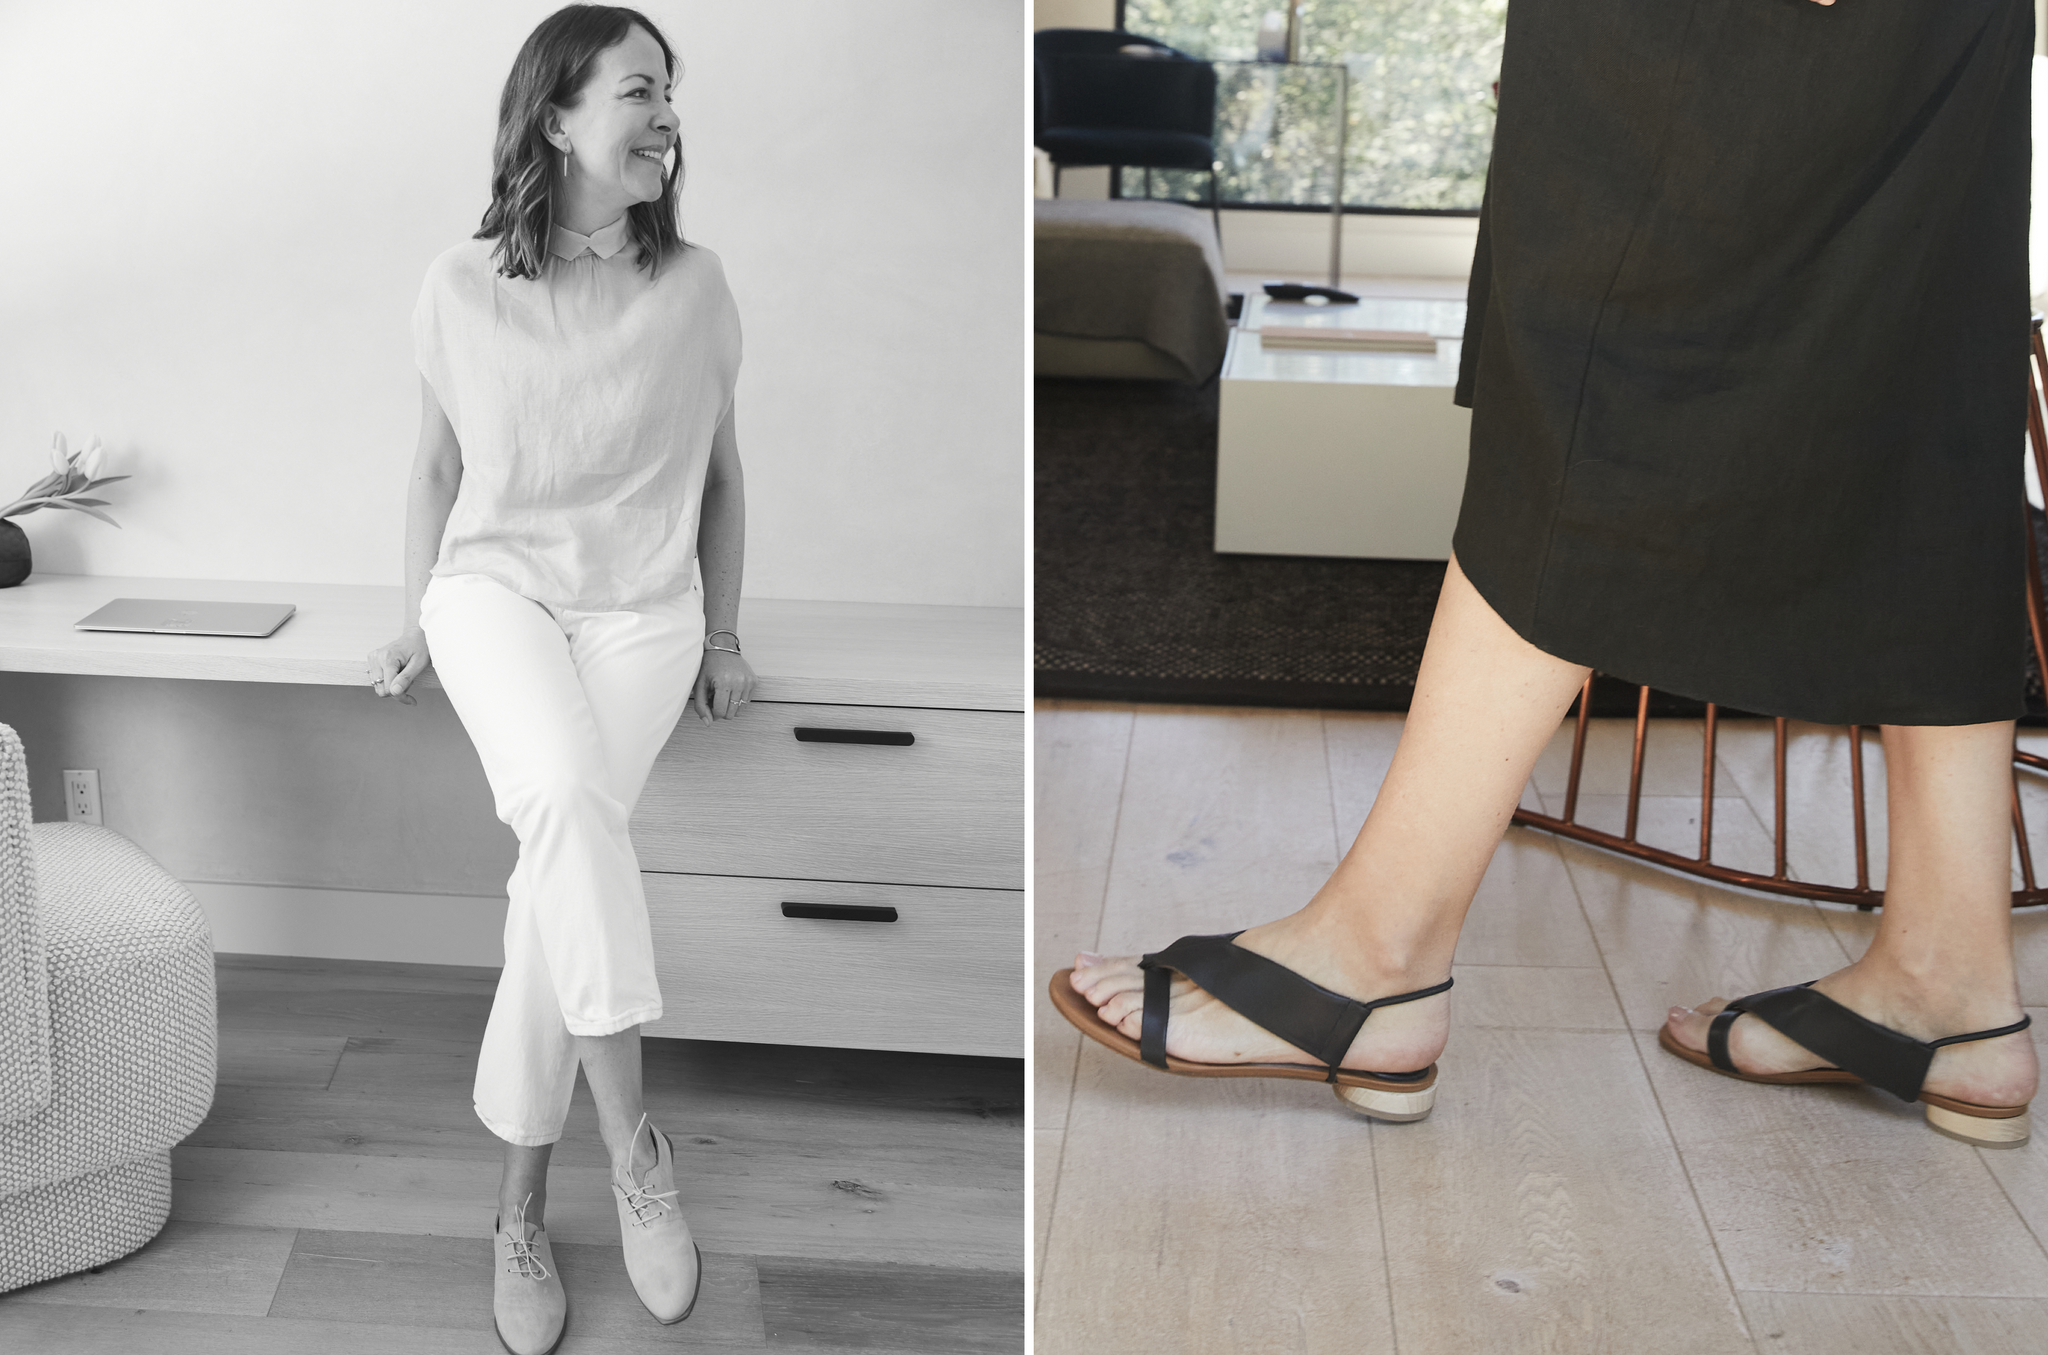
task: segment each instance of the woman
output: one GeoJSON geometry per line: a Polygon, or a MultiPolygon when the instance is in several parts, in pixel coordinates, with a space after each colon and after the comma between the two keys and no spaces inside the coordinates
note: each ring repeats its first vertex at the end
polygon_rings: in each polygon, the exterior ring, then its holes
{"type": "Polygon", "coordinates": [[[1809,985],[1671,1011],[1661,1042],[1674,1056],[1749,1081],[1866,1081],[1926,1104],[1931,1125],[1975,1144],[2023,1143],[2038,1069],[2019,1000],[2010,936],[2010,750],[2022,696],[2022,493],[2032,11],[2027,1],[1523,0],[1509,10],[1495,149],[1475,262],[1459,399],[1474,409],[1470,471],[1451,561],[1397,755],[1356,844],[1304,910],[1228,938],[1192,938],[1146,960],[1081,955],[1052,991],[1067,1018],[1100,1042],[1178,1073],[1327,1077],[1355,1108],[1392,1120],[1426,1115],[1448,1026],[1448,974],[1462,919],[1535,762],[1590,669],[1742,709],[1824,722],[1882,724],[1888,771],[1889,877],[1879,930],[1862,959],[1809,985]]]}
{"type": "Polygon", "coordinates": [[[424,406],[407,516],[407,630],[368,658],[377,693],[400,696],[432,662],[477,749],[501,816],[520,838],[505,934],[505,963],[479,1056],[475,1111],[505,1143],[493,1305],[500,1339],[517,1355],[551,1350],[563,1331],[567,1306],[543,1226],[549,1148],[560,1136],[579,1064],[591,1089],[609,1152],[627,1268],[640,1299],[664,1324],[686,1317],[698,1291],[699,1259],[678,1205],[671,1146],[642,1110],[639,1026],[662,1015],[649,924],[627,822],[654,758],[690,699],[704,721],[731,719],[747,705],[754,679],[736,637],[745,512],[732,402],[740,351],[737,315],[716,256],[679,238],[676,197],[682,174],[669,92],[676,60],[657,28],[633,9],[575,4],[548,17],[523,44],[501,96],[490,207],[477,234],[431,264],[413,319],[424,406]]]}

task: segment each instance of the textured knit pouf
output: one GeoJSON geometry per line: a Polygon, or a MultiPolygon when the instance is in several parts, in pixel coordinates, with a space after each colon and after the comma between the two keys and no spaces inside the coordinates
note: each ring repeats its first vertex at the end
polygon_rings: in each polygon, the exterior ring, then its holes
{"type": "Polygon", "coordinates": [[[0,724],[0,1038],[0,1279],[0,1292],[106,1263],[132,1252],[155,1236],[168,1216],[171,1198],[169,1149],[197,1128],[211,1106],[216,1072],[216,1015],[212,947],[204,916],[189,892],[136,846],[107,828],[71,823],[30,824],[25,761],[15,732],[0,724]]]}

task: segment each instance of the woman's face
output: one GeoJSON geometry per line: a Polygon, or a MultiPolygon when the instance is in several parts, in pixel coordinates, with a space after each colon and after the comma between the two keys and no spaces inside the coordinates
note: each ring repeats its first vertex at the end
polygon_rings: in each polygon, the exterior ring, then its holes
{"type": "Polygon", "coordinates": [[[606,199],[616,198],[621,211],[634,202],[653,202],[661,196],[665,157],[673,151],[677,137],[677,119],[668,102],[669,88],[661,47],[648,32],[635,24],[622,42],[601,52],[574,108],[550,106],[558,122],[550,137],[559,150],[565,140],[571,151],[572,177],[587,194],[606,199]]]}

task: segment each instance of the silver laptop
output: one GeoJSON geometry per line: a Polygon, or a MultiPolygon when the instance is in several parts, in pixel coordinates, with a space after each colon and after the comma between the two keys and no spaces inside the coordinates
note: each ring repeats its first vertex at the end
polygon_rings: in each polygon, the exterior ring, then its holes
{"type": "Polygon", "coordinates": [[[294,604],[222,602],[118,598],[74,624],[74,629],[149,633],[268,637],[296,612],[294,604]]]}

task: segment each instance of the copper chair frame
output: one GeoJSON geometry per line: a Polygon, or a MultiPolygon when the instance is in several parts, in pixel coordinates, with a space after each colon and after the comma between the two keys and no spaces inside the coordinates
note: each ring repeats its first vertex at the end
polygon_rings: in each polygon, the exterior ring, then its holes
{"type": "MultiPolygon", "coordinates": [[[[1575,703],[1576,719],[1569,773],[1561,817],[1518,807],[1513,822],[1716,882],[1777,894],[1852,905],[1867,911],[1883,905],[1883,891],[1870,887],[1863,747],[1866,726],[1848,725],[1856,871],[1855,885],[1815,883],[1791,878],[1787,867],[1787,718],[1774,720],[1774,869],[1770,875],[1728,867],[1712,861],[1715,771],[1719,710],[1713,703],[1705,706],[1699,855],[1692,857],[1637,841],[1651,687],[1639,688],[1624,831],[1619,835],[1576,822],[1593,684],[1591,675],[1575,703]]],[[[2048,493],[2048,420],[2044,420],[2043,391],[2048,388],[2048,348],[2044,348],[2041,315],[2033,316],[2028,383],[2028,448],[2039,485],[2048,493]]],[[[2037,882],[2017,776],[2021,770],[2048,775],[2048,758],[2014,746],[2012,813],[2022,884],[2012,895],[2014,908],[2048,904],[2048,888],[2037,882]]],[[[2032,518],[2024,497],[2021,506],[2025,529],[2027,617],[2036,663],[2048,681],[2048,610],[2032,518]]]]}

